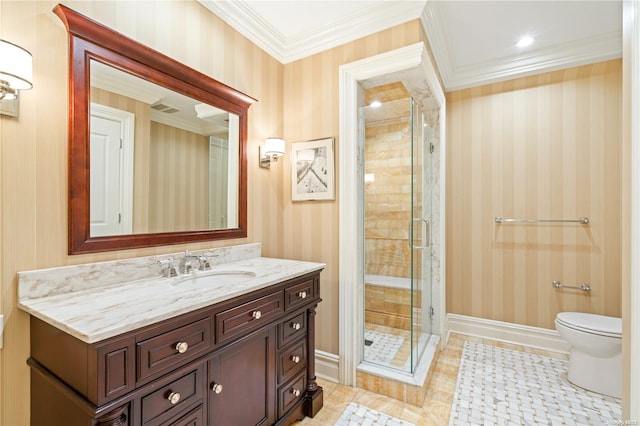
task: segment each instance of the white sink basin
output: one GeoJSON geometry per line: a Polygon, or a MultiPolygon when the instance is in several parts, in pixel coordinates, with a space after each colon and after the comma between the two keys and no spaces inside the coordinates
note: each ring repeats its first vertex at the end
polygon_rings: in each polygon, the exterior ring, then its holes
{"type": "Polygon", "coordinates": [[[251,271],[235,270],[223,270],[221,271],[212,271],[183,276],[171,285],[186,286],[209,287],[222,286],[241,282],[256,277],[255,273],[251,271]]]}

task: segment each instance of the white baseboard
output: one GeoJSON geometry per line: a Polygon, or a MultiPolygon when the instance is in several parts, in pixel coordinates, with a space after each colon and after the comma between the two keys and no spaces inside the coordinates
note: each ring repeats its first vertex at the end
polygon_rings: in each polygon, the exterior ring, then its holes
{"type": "Polygon", "coordinates": [[[337,355],[322,351],[316,350],[315,353],[315,368],[316,376],[335,383],[339,383],[339,356],[337,355]]]}
{"type": "Polygon", "coordinates": [[[446,341],[449,333],[454,333],[483,338],[550,351],[568,354],[570,348],[569,344],[560,337],[557,331],[548,329],[523,325],[467,316],[455,314],[447,314],[446,341]]]}

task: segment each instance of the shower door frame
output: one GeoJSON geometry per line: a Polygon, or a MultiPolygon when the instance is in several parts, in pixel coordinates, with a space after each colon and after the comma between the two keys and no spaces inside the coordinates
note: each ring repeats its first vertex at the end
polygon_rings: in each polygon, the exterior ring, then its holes
{"type": "Polygon", "coordinates": [[[446,99],[433,65],[424,45],[422,42],[340,66],[339,74],[340,110],[340,144],[341,152],[339,164],[340,187],[339,198],[340,232],[339,277],[339,382],[345,385],[356,385],[356,368],[362,359],[363,351],[364,303],[364,235],[362,215],[363,209],[364,159],[361,142],[363,129],[359,126],[358,107],[364,104],[363,83],[370,87],[393,81],[399,72],[404,76],[411,74],[430,89],[439,105],[440,145],[440,237],[438,242],[440,254],[440,287],[438,300],[434,300],[437,319],[433,332],[441,336],[441,345],[446,342],[445,329],[445,261],[445,202],[444,198],[446,145],[445,132],[446,99]]]}

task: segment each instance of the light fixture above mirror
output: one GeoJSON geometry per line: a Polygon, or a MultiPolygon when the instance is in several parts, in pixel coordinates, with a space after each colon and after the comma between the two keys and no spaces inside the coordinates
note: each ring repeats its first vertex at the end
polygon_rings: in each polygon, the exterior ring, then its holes
{"type": "Polygon", "coordinates": [[[259,147],[259,163],[260,167],[269,169],[272,161],[277,162],[278,158],[284,156],[285,152],[285,143],[284,139],[276,137],[270,137],[265,140],[265,144],[259,147]]]}

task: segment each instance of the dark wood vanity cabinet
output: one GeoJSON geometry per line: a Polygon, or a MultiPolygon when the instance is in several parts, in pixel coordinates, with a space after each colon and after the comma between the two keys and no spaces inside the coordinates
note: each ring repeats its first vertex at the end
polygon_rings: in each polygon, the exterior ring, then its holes
{"type": "Polygon", "coordinates": [[[315,310],[319,301],[319,271],[302,276],[97,343],[88,344],[36,318],[31,316],[31,358],[27,361],[31,368],[31,425],[146,426],[185,425],[284,425],[317,413],[322,406],[322,388],[317,386],[314,366],[315,310]]]}

